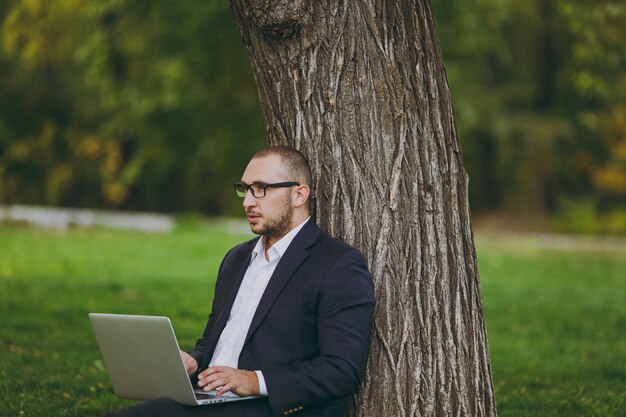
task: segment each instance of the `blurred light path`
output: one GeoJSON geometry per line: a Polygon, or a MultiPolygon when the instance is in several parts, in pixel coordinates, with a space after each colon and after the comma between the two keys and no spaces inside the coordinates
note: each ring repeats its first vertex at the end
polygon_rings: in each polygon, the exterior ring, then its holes
{"type": "Polygon", "coordinates": [[[71,227],[91,227],[98,226],[160,233],[172,231],[176,223],[173,217],[164,214],[117,211],[108,211],[87,209],[59,208],[39,206],[9,205],[0,205],[0,221],[23,222],[37,226],[64,229],[71,227]]]}
{"type": "Polygon", "coordinates": [[[569,251],[604,252],[626,252],[626,237],[622,237],[605,235],[577,235],[550,233],[532,232],[518,232],[486,230],[482,231],[479,229],[475,231],[477,244],[484,243],[493,244],[511,247],[526,247],[530,249],[548,249],[569,251]]]}

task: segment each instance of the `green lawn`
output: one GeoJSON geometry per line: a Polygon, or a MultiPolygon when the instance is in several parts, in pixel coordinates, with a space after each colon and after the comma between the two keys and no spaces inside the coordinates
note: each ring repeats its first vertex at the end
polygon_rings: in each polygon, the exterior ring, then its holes
{"type": "MultiPolygon", "coordinates": [[[[190,348],[201,331],[210,308],[213,278],[226,249],[249,236],[226,233],[220,226],[189,222],[170,234],[157,235],[107,230],[72,230],[63,232],[0,225],[0,412],[0,416],[96,416],[103,411],[132,403],[114,398],[86,315],[92,311],[164,315],[171,316],[182,349],[190,348]]],[[[523,241],[501,242],[479,234],[477,244],[499,416],[625,416],[626,405],[626,252],[600,254],[541,250],[523,241]]]]}
{"type": "Polygon", "coordinates": [[[535,248],[524,240],[503,242],[478,235],[477,248],[498,408],[501,416],[626,416],[626,251],[598,253],[541,249],[535,248]]]}

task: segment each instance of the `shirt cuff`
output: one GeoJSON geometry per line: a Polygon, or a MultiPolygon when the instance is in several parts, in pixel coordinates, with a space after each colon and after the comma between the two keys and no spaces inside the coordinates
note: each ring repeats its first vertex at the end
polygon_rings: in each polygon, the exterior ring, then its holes
{"type": "Polygon", "coordinates": [[[259,385],[260,396],[268,396],[268,394],[265,382],[264,377],[261,371],[257,370],[255,372],[257,376],[259,385]]]}

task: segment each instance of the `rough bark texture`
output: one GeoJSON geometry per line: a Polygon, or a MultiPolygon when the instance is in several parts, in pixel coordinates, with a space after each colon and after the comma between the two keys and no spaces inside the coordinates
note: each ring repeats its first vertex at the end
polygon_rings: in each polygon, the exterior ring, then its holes
{"type": "Polygon", "coordinates": [[[429,0],[230,0],[234,16],[249,53],[260,94],[270,144],[288,144],[299,148],[309,159],[313,169],[317,220],[322,228],[358,247],[366,256],[376,284],[377,305],[373,343],[365,383],[349,414],[361,416],[496,416],[496,412],[480,288],[467,198],[467,176],[463,166],[445,72],[429,0]]]}

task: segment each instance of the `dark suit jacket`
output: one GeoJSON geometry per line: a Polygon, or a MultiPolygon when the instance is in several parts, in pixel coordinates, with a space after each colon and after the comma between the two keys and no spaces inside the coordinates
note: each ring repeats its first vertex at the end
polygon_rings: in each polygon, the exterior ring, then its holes
{"type": "MultiPolygon", "coordinates": [[[[356,392],[360,386],[366,366],[370,345],[374,300],[373,283],[362,254],[351,246],[322,232],[313,221],[309,220],[296,236],[280,260],[267,286],[251,323],[239,360],[239,369],[263,371],[269,398],[261,401],[251,401],[245,416],[281,416],[285,415],[343,417],[343,398],[356,392]]],[[[258,238],[232,248],[222,261],[216,283],[213,307],[202,337],[190,353],[198,362],[201,371],[208,366],[221,333],[225,326],[236,295],[251,258],[251,253],[258,238]]]]}

